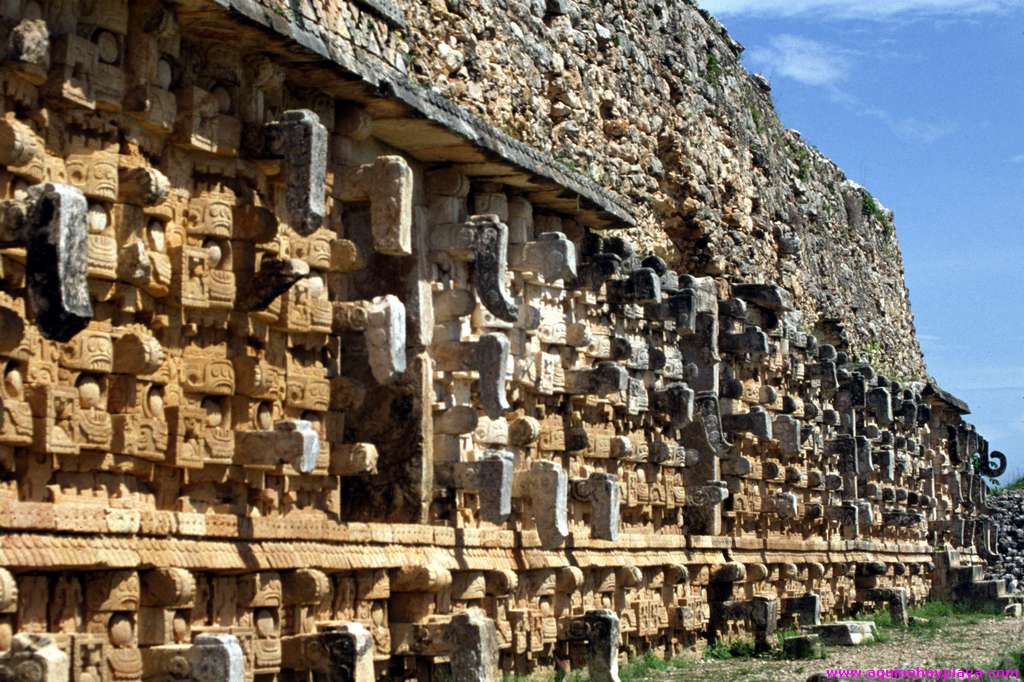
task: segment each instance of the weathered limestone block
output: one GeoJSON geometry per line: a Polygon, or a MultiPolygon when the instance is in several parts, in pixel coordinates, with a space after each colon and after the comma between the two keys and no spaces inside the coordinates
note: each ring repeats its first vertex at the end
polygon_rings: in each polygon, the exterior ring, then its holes
{"type": "Polygon", "coordinates": [[[773,435],[771,415],[760,406],[754,406],[746,414],[721,415],[722,428],[729,433],[748,433],[769,441],[773,435]]]}
{"type": "Polygon", "coordinates": [[[747,327],[743,332],[738,334],[722,333],[719,337],[719,347],[722,352],[738,355],[763,355],[768,353],[769,348],[768,337],[763,331],[755,327],[747,327]]]}
{"type": "Polygon", "coordinates": [[[547,283],[559,280],[572,281],[576,279],[576,255],[575,244],[560,232],[548,232],[538,235],[537,240],[523,244],[517,257],[509,265],[510,270],[530,272],[541,275],[547,283]]]}
{"type": "Polygon", "coordinates": [[[259,261],[259,268],[243,284],[237,300],[237,306],[241,311],[254,312],[265,310],[279,297],[286,293],[297,283],[310,275],[310,269],[307,263],[299,259],[282,259],[270,254],[263,254],[259,261]]]}
{"type": "Polygon", "coordinates": [[[333,326],[336,332],[364,332],[371,370],[375,379],[381,384],[390,384],[406,373],[406,310],[404,304],[396,297],[391,294],[365,301],[334,303],[333,326]]]}
{"type": "Polygon", "coordinates": [[[498,418],[511,409],[506,393],[506,370],[509,354],[509,338],[499,333],[483,334],[476,342],[459,342],[446,344],[442,347],[436,347],[439,368],[451,371],[476,371],[479,375],[479,386],[480,400],[486,415],[492,419],[498,418]]]}
{"type": "Polygon", "coordinates": [[[558,463],[544,460],[533,462],[529,474],[529,495],[531,499],[532,513],[542,545],[546,548],[555,548],[561,546],[569,535],[567,499],[568,493],[568,476],[558,463]]]}
{"type": "Polygon", "coordinates": [[[794,306],[792,294],[788,291],[774,284],[740,284],[731,286],[733,295],[750,303],[775,312],[783,312],[793,310],[794,306]]]}
{"type": "Polygon", "coordinates": [[[516,322],[519,316],[518,307],[507,289],[506,280],[508,237],[508,227],[494,215],[473,215],[464,224],[442,224],[434,227],[431,234],[431,247],[436,251],[446,252],[450,257],[463,262],[475,262],[474,281],[477,294],[485,308],[498,319],[508,322],[516,322]]]}
{"type": "Polygon", "coordinates": [[[612,280],[607,283],[608,297],[609,302],[619,304],[629,303],[634,304],[659,304],[662,298],[661,281],[656,272],[650,268],[638,268],[630,273],[625,280],[612,280]]]}
{"type": "Polygon", "coordinates": [[[668,415],[673,428],[681,428],[693,421],[694,409],[694,391],[684,383],[672,383],[660,389],[656,389],[653,394],[653,408],[668,415]]]}
{"type": "Polygon", "coordinates": [[[325,202],[326,194],[326,171],[328,147],[328,132],[315,112],[308,110],[293,110],[284,112],[280,120],[267,124],[267,151],[275,157],[282,158],[286,185],[285,210],[288,224],[299,234],[309,235],[322,225],[326,214],[325,202]]]}
{"type": "Polygon", "coordinates": [[[413,172],[406,160],[399,156],[381,156],[373,163],[352,168],[340,169],[336,172],[334,195],[341,202],[354,202],[369,201],[371,208],[371,229],[375,250],[382,254],[394,256],[407,256],[412,254],[413,196],[413,172]]]}
{"type": "Polygon", "coordinates": [[[0,673],[6,679],[19,682],[23,680],[34,682],[67,682],[70,678],[70,663],[68,655],[48,636],[25,633],[19,633],[12,638],[9,650],[0,655],[0,673]]]}
{"type": "Polygon", "coordinates": [[[498,682],[502,679],[499,667],[499,651],[495,625],[494,621],[478,609],[471,609],[453,616],[445,631],[445,637],[451,649],[452,678],[454,682],[498,682]]]}
{"type": "Polygon", "coordinates": [[[504,450],[485,450],[476,461],[447,464],[440,464],[441,469],[437,474],[439,484],[478,492],[481,519],[490,523],[501,524],[507,521],[512,511],[512,504],[514,459],[512,453],[504,450]]]}
{"type": "Polygon", "coordinates": [[[261,431],[239,431],[236,436],[237,440],[236,450],[248,465],[275,466],[282,463],[290,464],[303,473],[312,473],[315,469],[321,451],[320,436],[309,421],[301,420],[290,420],[277,423],[273,430],[261,431]]]}
{"type": "Polygon", "coordinates": [[[618,615],[612,610],[595,610],[586,612],[582,619],[582,632],[587,642],[587,660],[590,679],[596,682],[619,682],[618,659],[618,650],[620,642],[620,624],[618,615]]]}
{"type": "Polygon", "coordinates": [[[622,392],[627,389],[629,378],[627,370],[619,364],[612,362],[599,362],[596,367],[589,369],[567,370],[565,376],[565,392],[571,394],[591,395],[602,396],[622,392]]]}
{"type": "Polygon", "coordinates": [[[355,476],[374,475],[378,473],[378,466],[379,454],[375,445],[368,443],[359,443],[355,444],[332,444],[330,455],[329,473],[342,477],[355,476]]]}
{"type": "Polygon", "coordinates": [[[598,539],[614,541],[618,540],[620,492],[618,479],[615,475],[595,472],[590,474],[589,478],[573,481],[572,493],[574,498],[591,503],[591,537],[598,539]]]}
{"type": "Polygon", "coordinates": [[[89,258],[87,244],[87,203],[81,191],[68,185],[48,183],[29,187],[25,201],[6,202],[0,224],[0,245],[26,245],[28,253],[26,272],[28,295],[40,330],[45,337],[57,341],[68,341],[84,328],[92,318],[92,307],[89,296],[87,277],[89,258]]]}

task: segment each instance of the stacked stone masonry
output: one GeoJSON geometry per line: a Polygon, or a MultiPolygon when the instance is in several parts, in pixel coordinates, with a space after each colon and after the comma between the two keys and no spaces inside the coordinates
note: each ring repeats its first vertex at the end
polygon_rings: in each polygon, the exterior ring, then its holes
{"type": "Polygon", "coordinates": [[[501,672],[589,665],[594,680],[616,679],[618,653],[680,653],[720,637],[752,634],[764,645],[778,626],[811,625],[884,604],[902,605],[944,591],[1006,599],[1002,581],[982,581],[976,565],[997,551],[980,474],[997,475],[1006,463],[963,419],[967,406],[930,382],[897,382],[808,333],[791,291],[777,285],[678,272],[622,235],[632,222],[630,203],[402,76],[404,13],[389,3],[113,0],[13,0],[0,4],[3,58],[0,101],[0,678],[51,682],[429,679],[444,667],[458,680],[496,680],[501,672]]]}

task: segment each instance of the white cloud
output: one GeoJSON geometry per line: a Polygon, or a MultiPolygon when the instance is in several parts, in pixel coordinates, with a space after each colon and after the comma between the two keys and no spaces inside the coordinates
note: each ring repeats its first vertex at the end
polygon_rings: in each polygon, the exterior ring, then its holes
{"type": "Polygon", "coordinates": [[[850,61],[843,52],[819,42],[789,34],[782,34],[772,38],[768,46],[752,48],[749,52],[749,58],[752,64],[764,69],[771,75],[780,75],[808,85],[817,86],[835,85],[848,77],[850,69],[850,61]]]}
{"type": "Polygon", "coordinates": [[[1020,7],[1018,0],[699,0],[700,6],[718,16],[739,15],[764,15],[787,16],[812,15],[843,19],[848,18],[885,18],[906,14],[931,15],[976,14],[1002,11],[1020,7]]]}

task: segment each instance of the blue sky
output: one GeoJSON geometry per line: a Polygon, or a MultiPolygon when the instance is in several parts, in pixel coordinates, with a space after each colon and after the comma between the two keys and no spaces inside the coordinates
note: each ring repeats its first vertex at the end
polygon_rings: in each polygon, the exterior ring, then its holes
{"type": "Polygon", "coordinates": [[[700,0],[747,49],[743,60],[749,69],[769,76],[780,119],[831,158],[855,181],[869,188],[878,200],[894,210],[918,332],[930,373],[973,408],[970,419],[1010,460],[1009,473],[1024,474],[1024,244],[1024,0],[700,0]]]}

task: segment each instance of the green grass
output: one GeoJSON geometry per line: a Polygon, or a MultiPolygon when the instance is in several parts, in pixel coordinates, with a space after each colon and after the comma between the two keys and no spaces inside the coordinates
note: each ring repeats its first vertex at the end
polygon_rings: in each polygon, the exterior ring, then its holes
{"type": "Polygon", "coordinates": [[[1010,491],[1020,490],[1024,489],[1024,473],[1018,470],[1009,476],[1010,483],[1003,485],[999,485],[998,481],[993,480],[993,484],[997,486],[992,492],[997,495],[1010,491]]]}
{"type": "Polygon", "coordinates": [[[754,642],[746,639],[722,640],[721,639],[704,649],[704,658],[716,660],[727,660],[737,658],[753,658],[756,652],[754,642]]]}
{"type": "Polygon", "coordinates": [[[707,52],[706,71],[706,80],[710,83],[717,83],[721,77],[722,73],[722,67],[716,55],[712,52],[707,52]]]}
{"type": "MultiPolygon", "coordinates": [[[[912,635],[928,637],[939,636],[946,628],[976,625],[986,620],[1001,616],[1001,611],[958,602],[942,601],[927,601],[908,610],[908,615],[913,619],[907,631],[912,635]]],[[[899,628],[893,625],[889,610],[885,609],[871,614],[867,614],[866,618],[874,622],[877,629],[876,643],[883,643],[891,639],[892,631],[899,628]]]]}

